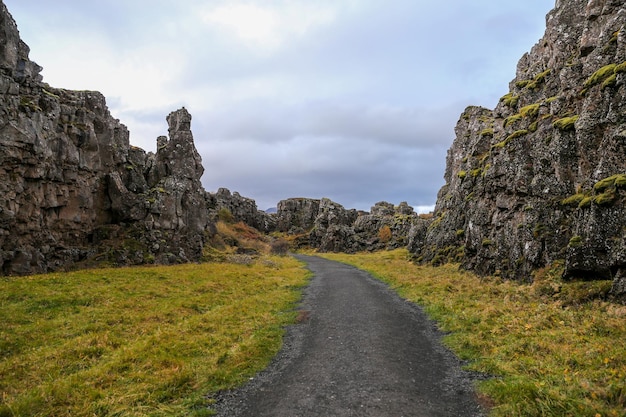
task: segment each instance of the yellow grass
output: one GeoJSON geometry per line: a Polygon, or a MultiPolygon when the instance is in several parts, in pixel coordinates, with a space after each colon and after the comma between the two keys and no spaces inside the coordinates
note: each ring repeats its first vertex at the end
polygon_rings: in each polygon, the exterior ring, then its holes
{"type": "Polygon", "coordinates": [[[0,416],[208,416],[209,394],[239,385],[264,367],[280,348],[284,325],[295,320],[294,307],[309,273],[294,258],[264,257],[250,265],[212,264],[91,270],[26,277],[0,278],[0,416]]]}

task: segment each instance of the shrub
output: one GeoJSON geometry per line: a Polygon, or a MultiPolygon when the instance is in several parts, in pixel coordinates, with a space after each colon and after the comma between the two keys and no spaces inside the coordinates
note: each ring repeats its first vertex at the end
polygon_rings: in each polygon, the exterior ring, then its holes
{"type": "Polygon", "coordinates": [[[591,197],[584,197],[580,202],[578,206],[578,208],[582,208],[589,207],[591,204],[593,200],[593,198],[591,197]]]}
{"type": "Polygon", "coordinates": [[[622,63],[617,65],[614,70],[614,73],[617,74],[626,72],[626,62],[624,62],[622,63]]]}
{"type": "Polygon", "coordinates": [[[381,242],[386,243],[390,241],[392,237],[392,232],[389,226],[387,225],[383,225],[385,226],[381,227],[378,233],[378,236],[381,242]]]}
{"type": "Polygon", "coordinates": [[[603,81],[602,86],[602,88],[603,90],[607,88],[615,86],[615,85],[617,81],[617,75],[615,74],[613,74],[611,75],[603,81]]]}
{"type": "Polygon", "coordinates": [[[234,217],[231,212],[228,208],[222,207],[218,212],[218,219],[226,223],[233,223],[234,221],[234,217]]]}
{"type": "Polygon", "coordinates": [[[271,242],[270,246],[270,250],[271,254],[280,255],[278,256],[283,256],[287,254],[290,248],[290,246],[289,242],[284,239],[280,238],[271,242]]]}
{"type": "Polygon", "coordinates": [[[613,204],[617,197],[613,189],[611,189],[597,196],[593,199],[594,203],[600,206],[607,206],[613,204]]]}
{"type": "Polygon", "coordinates": [[[550,68],[536,75],[532,81],[527,84],[527,88],[531,90],[534,90],[538,89],[541,84],[544,83],[546,77],[551,73],[551,72],[550,68]]]}
{"type": "Polygon", "coordinates": [[[594,188],[595,192],[601,192],[609,188],[617,187],[618,188],[626,188],[626,174],[617,174],[612,176],[605,178],[595,183],[594,188]]]}
{"type": "Polygon", "coordinates": [[[527,130],[518,130],[514,132],[506,138],[506,141],[510,141],[517,138],[521,137],[529,133],[529,131],[527,130]]]}
{"type": "Polygon", "coordinates": [[[470,171],[470,175],[474,178],[475,178],[482,174],[482,170],[481,168],[477,168],[470,171]]]}

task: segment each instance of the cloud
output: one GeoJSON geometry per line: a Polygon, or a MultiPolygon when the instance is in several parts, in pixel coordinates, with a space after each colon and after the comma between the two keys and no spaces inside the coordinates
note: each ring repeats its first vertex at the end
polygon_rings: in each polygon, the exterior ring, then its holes
{"type": "Polygon", "coordinates": [[[216,25],[225,32],[225,36],[234,36],[251,48],[261,48],[264,52],[276,50],[295,37],[301,37],[311,30],[329,23],[334,19],[333,9],[318,3],[290,2],[281,2],[273,4],[264,3],[258,4],[248,3],[235,3],[231,1],[217,6],[209,7],[202,13],[202,21],[208,25],[216,25]]]}
{"type": "Polygon", "coordinates": [[[446,151],[454,138],[454,126],[466,105],[495,106],[515,74],[516,61],[539,39],[544,29],[544,17],[555,0],[530,0],[523,2],[496,2],[489,0],[436,2],[420,0],[263,0],[118,0],[102,1],[58,0],[3,0],[16,19],[24,40],[31,46],[31,57],[44,67],[44,80],[57,87],[100,90],[107,96],[111,112],[131,129],[131,143],[153,151],[157,136],[167,134],[166,115],[184,105],[193,115],[192,130],[205,167],[203,182],[209,191],[223,186],[257,200],[260,207],[274,206],[278,200],[295,196],[328,197],[348,207],[367,209],[377,201],[406,202],[414,206],[431,206],[443,181],[446,151]]]}
{"type": "Polygon", "coordinates": [[[352,139],[365,139],[382,144],[396,143],[416,147],[440,146],[451,141],[454,135],[453,128],[464,105],[460,103],[454,103],[444,108],[413,108],[381,104],[339,103],[331,101],[317,101],[294,104],[257,100],[235,106],[229,106],[202,114],[199,118],[210,120],[210,135],[214,138],[247,139],[269,144],[288,141],[295,137],[332,137],[337,140],[352,139]]]}
{"type": "Polygon", "coordinates": [[[447,153],[443,147],[424,150],[393,144],[382,144],[362,139],[348,139],[338,140],[332,137],[295,137],[289,142],[266,144],[251,140],[228,140],[206,143],[207,151],[201,151],[206,169],[204,183],[208,190],[223,186],[255,198],[260,207],[272,207],[281,199],[293,197],[330,198],[349,207],[368,210],[375,202],[383,200],[394,202],[407,201],[413,205],[428,205],[432,200],[420,196],[434,194],[443,183],[443,177],[431,178],[430,172],[447,153]]]}

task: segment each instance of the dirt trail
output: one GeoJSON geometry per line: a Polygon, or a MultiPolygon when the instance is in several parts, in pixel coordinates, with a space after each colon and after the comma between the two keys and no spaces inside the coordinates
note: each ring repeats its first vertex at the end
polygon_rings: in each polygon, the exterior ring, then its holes
{"type": "Polygon", "coordinates": [[[482,416],[473,392],[471,375],[461,370],[459,360],[440,344],[440,334],[419,308],[401,299],[384,285],[366,273],[350,266],[316,257],[298,255],[297,258],[307,263],[314,276],[306,291],[301,308],[307,312],[303,322],[288,329],[284,347],[272,364],[242,389],[221,395],[215,408],[221,417],[299,417],[322,416],[395,417],[482,416]]]}

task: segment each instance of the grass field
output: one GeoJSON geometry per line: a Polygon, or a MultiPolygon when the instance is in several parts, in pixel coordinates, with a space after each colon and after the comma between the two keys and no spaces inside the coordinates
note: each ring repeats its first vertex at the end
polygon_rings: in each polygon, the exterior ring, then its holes
{"type": "Polygon", "coordinates": [[[356,255],[322,254],[326,258],[342,261],[369,271],[398,291],[400,295],[423,306],[448,334],[444,342],[462,358],[469,361],[469,369],[485,373],[494,377],[479,384],[481,401],[491,408],[490,416],[551,416],[626,417],[626,307],[604,300],[611,282],[561,282],[558,269],[539,271],[532,285],[514,283],[493,278],[481,279],[452,265],[435,268],[415,265],[407,260],[407,251],[399,251],[356,255]]]}
{"type": "Polygon", "coordinates": [[[0,416],[209,416],[210,394],[239,385],[267,365],[280,347],[284,326],[295,319],[294,307],[300,296],[300,289],[307,281],[308,273],[301,264],[289,257],[262,257],[250,264],[212,263],[164,267],[148,267],[90,270],[37,276],[0,278],[0,416]]]}
{"type": "MultiPolygon", "coordinates": [[[[175,266],[88,270],[37,276],[0,278],[0,416],[208,416],[212,393],[238,386],[267,365],[280,347],[284,326],[294,321],[301,288],[307,282],[308,272],[293,258],[263,256],[246,264],[212,263],[175,266]]],[[[491,408],[491,416],[626,416],[626,307],[604,299],[611,282],[560,282],[557,269],[540,271],[531,286],[490,278],[479,278],[451,264],[437,268],[418,266],[408,261],[406,250],[355,255],[329,254],[322,256],[359,266],[388,283],[404,297],[423,306],[447,333],[444,342],[469,363],[468,368],[493,376],[479,385],[481,401],[491,408]]]]}

